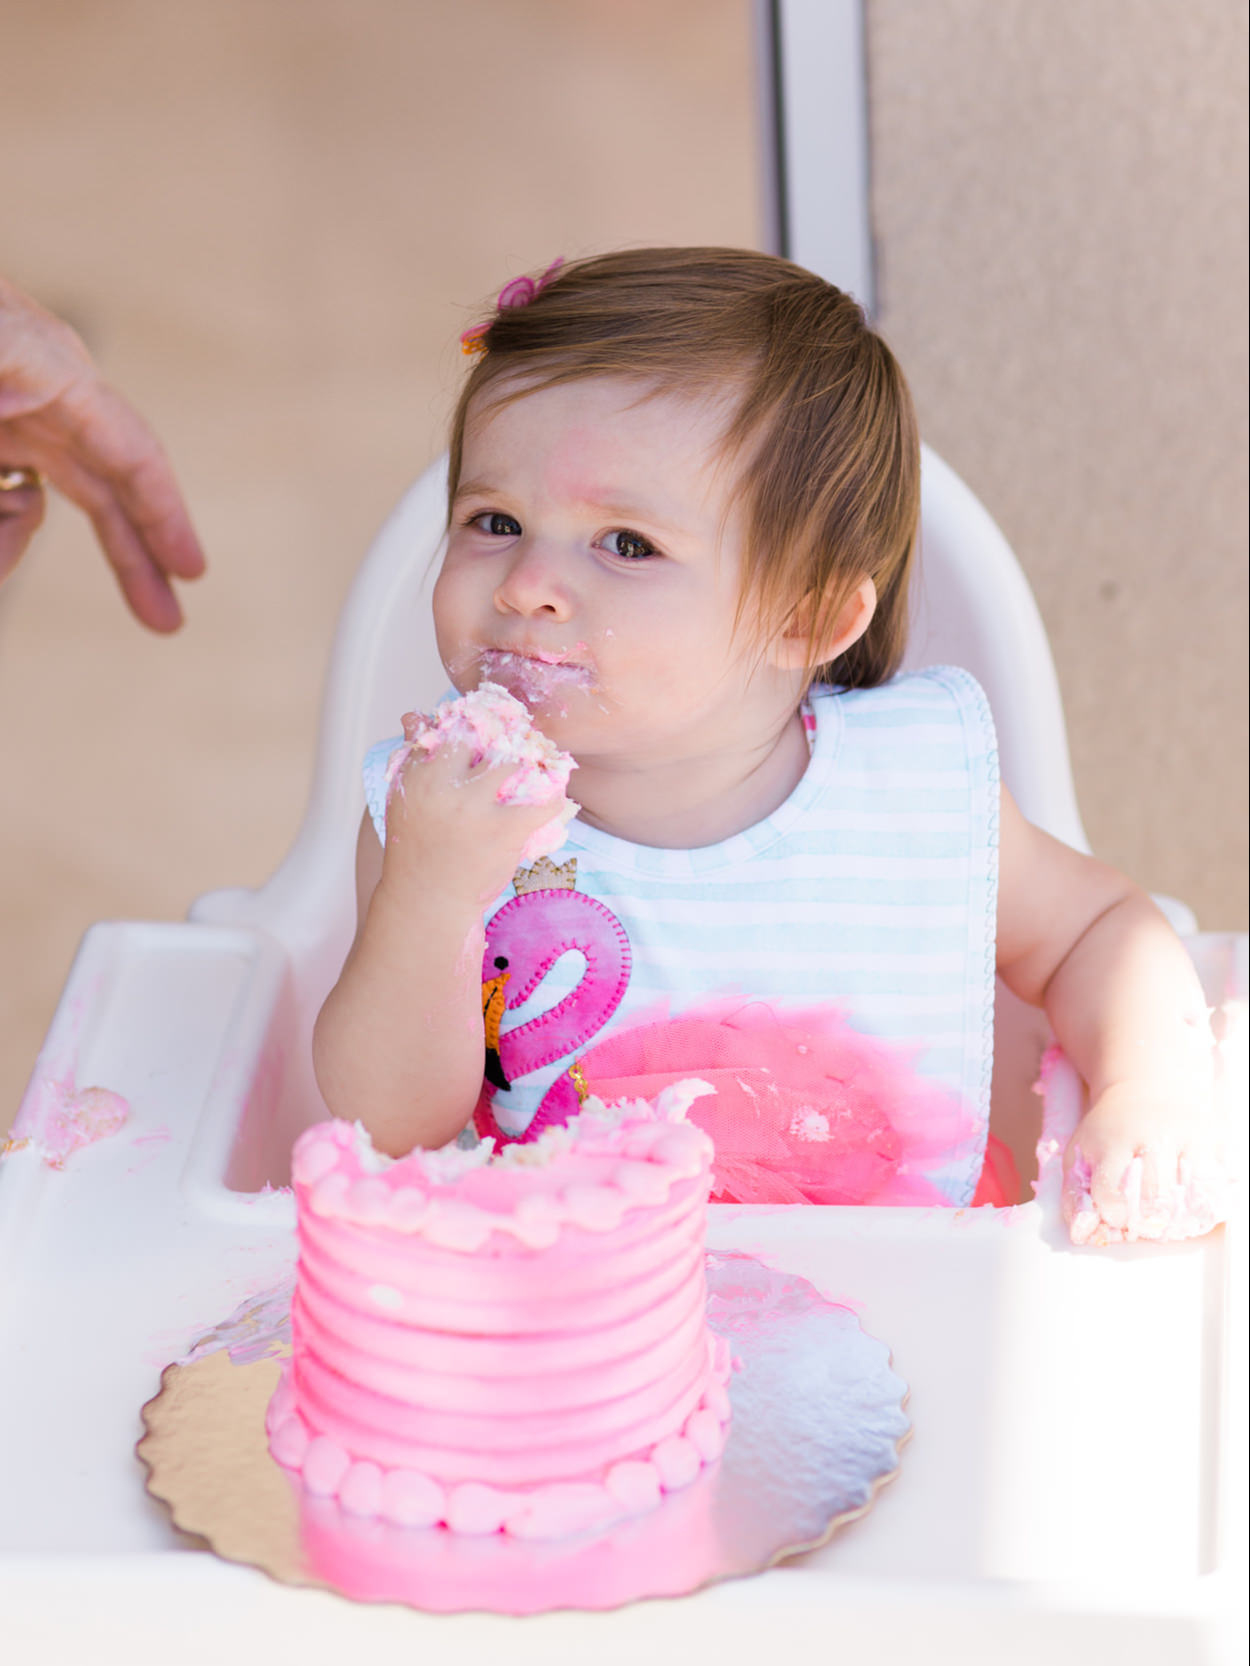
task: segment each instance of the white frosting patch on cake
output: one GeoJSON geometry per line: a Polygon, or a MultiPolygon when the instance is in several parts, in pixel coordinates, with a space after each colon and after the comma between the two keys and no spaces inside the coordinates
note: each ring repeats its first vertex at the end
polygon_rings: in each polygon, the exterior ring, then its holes
{"type": "MultiPolygon", "coordinates": [[[[490,1160],[494,1147],[493,1140],[488,1139],[471,1146],[461,1146],[453,1142],[443,1147],[416,1151],[406,1159],[398,1159],[377,1150],[367,1129],[361,1121],[352,1124],[354,1136],[353,1154],[363,1173],[374,1175],[385,1175],[400,1161],[418,1160],[422,1171],[432,1183],[453,1185],[465,1174],[481,1167],[490,1160]]],[[[327,1170],[333,1162],[326,1158],[327,1170]]]]}

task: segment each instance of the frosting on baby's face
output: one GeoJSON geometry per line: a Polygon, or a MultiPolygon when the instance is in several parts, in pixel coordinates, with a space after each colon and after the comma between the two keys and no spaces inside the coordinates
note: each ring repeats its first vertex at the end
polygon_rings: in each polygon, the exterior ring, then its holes
{"type": "MultiPolygon", "coordinates": [[[[538,712],[561,706],[567,707],[567,696],[571,691],[588,692],[594,687],[594,674],[587,666],[572,658],[549,651],[527,654],[501,649],[487,649],[479,655],[477,663],[484,678],[505,688],[532,710],[538,712]]],[[[577,644],[578,648],[585,652],[585,644],[577,644]]]]}

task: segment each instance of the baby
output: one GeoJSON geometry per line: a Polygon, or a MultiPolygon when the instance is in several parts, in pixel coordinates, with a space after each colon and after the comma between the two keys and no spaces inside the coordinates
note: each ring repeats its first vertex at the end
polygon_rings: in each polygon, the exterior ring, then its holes
{"type": "Polygon", "coordinates": [[[407,750],[387,798],[384,747],[369,786],[387,837],[366,816],[358,843],[358,935],[317,1023],[314,1060],[326,1103],[392,1154],[453,1141],[470,1123],[498,1139],[523,1139],[575,1113],[584,1094],[651,1093],[661,1082],[698,1075],[717,1089],[691,1113],[714,1134],[718,1196],[757,1201],[971,1202],[986,1154],[995,969],[1019,996],[1041,1006],[1090,1093],[1069,1153],[1108,1227],[1124,1225],[1129,1166],[1145,1192],[1163,1195],[1210,1157],[1210,1042],[1203,996],[1181,944],[1148,898],[1120,874],[1028,825],[1001,784],[988,703],[969,674],[948,666],[900,676],[919,503],[918,437],[908,390],[892,355],[851,298],[792,264],[754,252],[697,248],[632,251],[581,261],[508,286],[492,319],[464,339],[477,358],[452,420],[449,535],[433,602],[439,653],[458,692],[496,683],[521,698],[548,739],[575,759],[578,812],[558,857],[518,866],[525,845],[551,818],[551,804],[500,802],[501,765],[466,744],[407,750]]]}

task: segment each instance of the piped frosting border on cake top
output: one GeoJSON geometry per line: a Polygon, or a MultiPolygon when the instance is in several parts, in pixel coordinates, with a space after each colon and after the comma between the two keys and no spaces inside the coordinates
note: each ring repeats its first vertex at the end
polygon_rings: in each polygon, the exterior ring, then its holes
{"type": "Polygon", "coordinates": [[[691,1102],[712,1090],[705,1082],[693,1079],[665,1086],[653,1105],[640,1099],[608,1108],[592,1096],[569,1124],[547,1130],[532,1143],[509,1145],[497,1154],[490,1139],[468,1149],[417,1150],[394,1161],[376,1152],[363,1127],[338,1120],[319,1124],[302,1134],[293,1152],[292,1173],[297,1189],[306,1190],[308,1208],[325,1218],[416,1235],[442,1248],[475,1252],[494,1232],[504,1233],[532,1250],[550,1246],[567,1224],[593,1232],[615,1231],[630,1207],[662,1205],[674,1187],[697,1176],[713,1155],[710,1136],[683,1118],[691,1102]]]}

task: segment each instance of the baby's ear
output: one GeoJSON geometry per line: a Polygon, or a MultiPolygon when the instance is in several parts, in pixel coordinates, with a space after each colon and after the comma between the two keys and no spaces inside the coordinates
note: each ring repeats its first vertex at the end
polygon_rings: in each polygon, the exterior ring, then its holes
{"type": "Polygon", "coordinates": [[[783,670],[803,670],[832,662],[864,634],[874,616],[877,604],[877,593],[873,579],[866,575],[848,596],[835,616],[828,622],[814,643],[811,636],[811,597],[807,598],[795,610],[786,626],[771,641],[769,657],[774,665],[783,670]]]}

